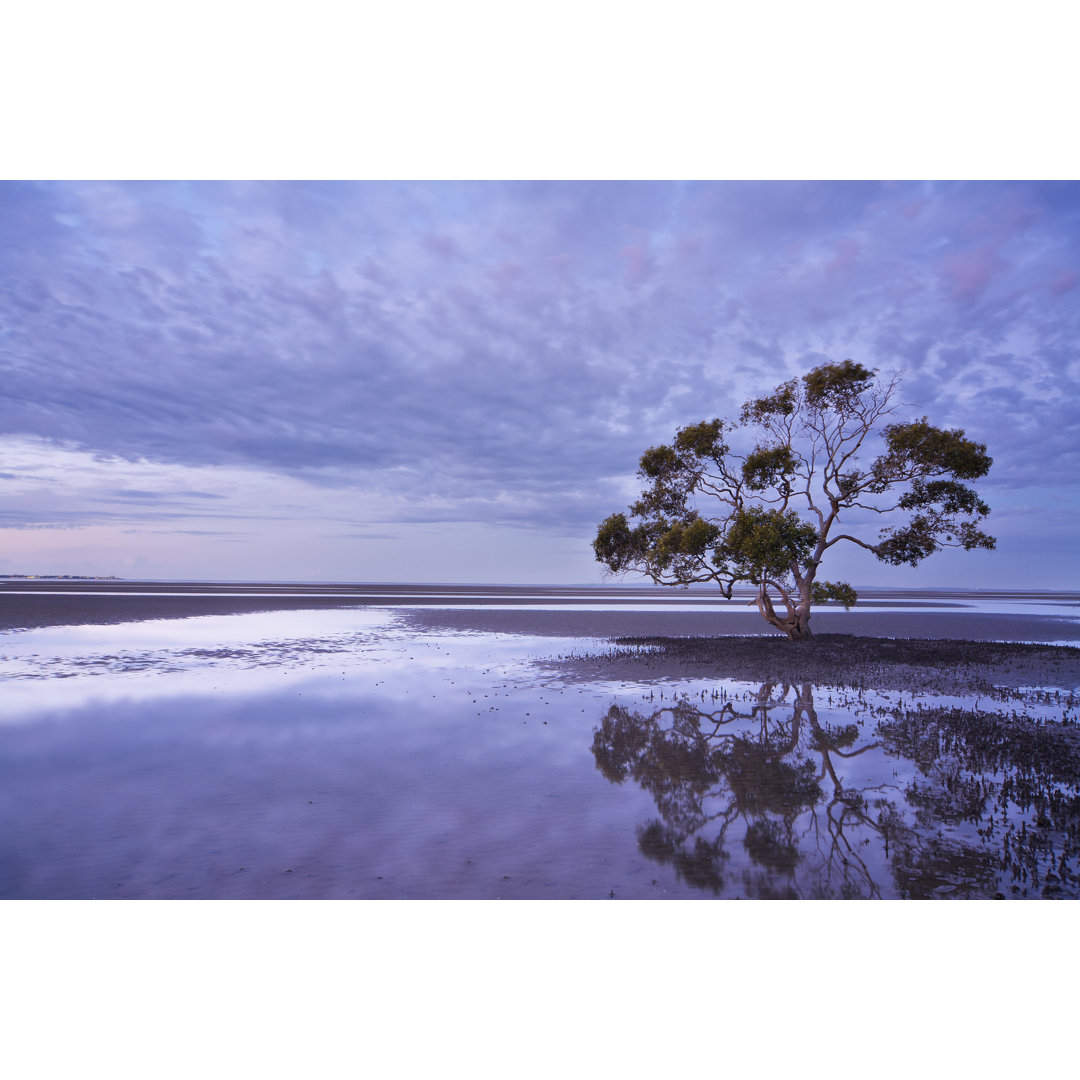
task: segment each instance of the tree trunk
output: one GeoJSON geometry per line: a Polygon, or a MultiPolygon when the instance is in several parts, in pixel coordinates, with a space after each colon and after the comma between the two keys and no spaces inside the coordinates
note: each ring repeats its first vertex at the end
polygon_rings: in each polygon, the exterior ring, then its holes
{"type": "Polygon", "coordinates": [[[768,623],[787,634],[790,640],[795,641],[809,640],[813,636],[809,625],[811,612],[810,607],[810,581],[800,582],[799,589],[800,593],[799,600],[794,606],[788,605],[788,613],[783,616],[778,615],[774,608],[771,598],[765,585],[759,587],[757,598],[757,605],[762,616],[768,623]]]}
{"type": "Polygon", "coordinates": [[[808,640],[813,636],[810,629],[811,607],[811,597],[814,566],[812,566],[810,574],[805,578],[799,575],[796,569],[799,597],[795,611],[795,624],[788,632],[790,640],[808,640]]]}

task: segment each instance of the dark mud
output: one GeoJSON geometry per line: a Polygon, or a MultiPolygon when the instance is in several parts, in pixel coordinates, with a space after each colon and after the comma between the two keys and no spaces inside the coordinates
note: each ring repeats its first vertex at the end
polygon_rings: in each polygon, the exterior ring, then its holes
{"type": "Polygon", "coordinates": [[[1001,696],[1003,691],[1037,687],[1059,688],[1069,697],[1080,687],[1080,647],[1056,645],[947,639],[899,639],[827,634],[798,644],[776,636],[706,637],[617,637],[609,651],[564,657],[556,665],[576,681],[637,676],[654,680],[713,677],[760,683],[810,684],[880,690],[926,690],[944,694],[1001,696]]]}

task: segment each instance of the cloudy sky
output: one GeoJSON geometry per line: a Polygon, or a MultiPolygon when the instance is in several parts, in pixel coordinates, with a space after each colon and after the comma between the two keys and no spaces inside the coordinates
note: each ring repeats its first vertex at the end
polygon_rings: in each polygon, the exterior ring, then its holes
{"type": "Polygon", "coordinates": [[[998,551],[936,556],[914,572],[855,556],[836,569],[858,583],[1074,587],[1080,451],[1080,183],[622,182],[41,183],[0,183],[0,571],[223,579],[520,582],[601,581],[589,547],[597,522],[632,499],[639,453],[694,420],[737,414],[741,401],[823,361],[851,358],[884,371],[902,370],[908,411],[987,443],[996,463],[983,487],[998,551]]]}

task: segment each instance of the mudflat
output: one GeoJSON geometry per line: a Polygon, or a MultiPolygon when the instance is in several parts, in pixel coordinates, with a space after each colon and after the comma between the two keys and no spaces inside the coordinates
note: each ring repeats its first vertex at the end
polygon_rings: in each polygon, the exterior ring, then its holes
{"type": "MultiPolygon", "coordinates": [[[[98,624],[277,611],[380,607],[407,609],[417,628],[564,637],[776,635],[744,597],[727,602],[714,590],[608,586],[501,586],[444,584],[262,583],[0,580],[0,630],[98,624]]],[[[951,590],[935,592],[863,590],[858,606],[850,611],[825,606],[813,613],[814,633],[900,638],[1080,642],[1080,594],[951,590]]]]}
{"type": "Polygon", "coordinates": [[[1047,644],[932,638],[893,639],[867,636],[822,634],[809,641],[792,643],[781,637],[737,636],[690,638],[617,637],[609,650],[586,652],[562,659],[553,666],[578,681],[613,679],[631,672],[639,680],[669,681],[709,677],[765,684],[811,684],[854,689],[917,691],[994,700],[1024,699],[1021,687],[1050,686],[1068,690],[1080,689],[1080,647],[1047,644]]]}
{"type": "MultiPolygon", "coordinates": [[[[423,610],[408,613],[408,620],[423,628],[560,637],[611,637],[643,636],[684,637],[750,636],[785,641],[756,611],[684,611],[674,612],[624,609],[579,611],[495,610],[423,610]]],[[[815,635],[831,634],[899,638],[919,638],[985,641],[1080,642],[1080,623],[1065,616],[939,610],[861,611],[856,609],[849,612],[826,610],[814,613],[812,624],[815,635]]]]}

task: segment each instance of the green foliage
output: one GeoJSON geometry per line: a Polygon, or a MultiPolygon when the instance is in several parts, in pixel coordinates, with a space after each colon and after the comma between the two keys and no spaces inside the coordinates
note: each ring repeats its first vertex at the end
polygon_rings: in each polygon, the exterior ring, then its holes
{"type": "Polygon", "coordinates": [[[787,445],[770,447],[759,447],[747,456],[742,466],[742,476],[748,488],[753,491],[763,491],[771,487],[790,490],[790,481],[795,471],[795,462],[791,447],[787,445]]]}
{"type": "Polygon", "coordinates": [[[932,524],[926,516],[918,515],[912,519],[906,527],[882,531],[883,540],[875,546],[875,553],[879,560],[892,565],[908,564],[914,566],[923,559],[939,550],[939,545],[934,535],[932,524]]]}
{"type": "Polygon", "coordinates": [[[686,427],[678,430],[675,442],[675,449],[685,455],[690,455],[698,459],[709,459],[716,464],[720,464],[730,448],[723,442],[724,422],[718,419],[686,427]]]}
{"type": "Polygon", "coordinates": [[[647,565],[655,574],[668,573],[677,581],[691,581],[695,565],[711,551],[721,533],[718,526],[689,512],[680,520],[657,519],[632,527],[623,513],[613,514],[601,524],[593,543],[595,557],[615,573],[647,565]]]}
{"type": "Polygon", "coordinates": [[[986,453],[986,446],[966,439],[962,430],[946,430],[934,427],[923,417],[920,421],[886,426],[883,433],[888,451],[875,462],[873,468],[875,479],[884,487],[910,476],[914,478],[938,475],[949,475],[957,479],[976,479],[988,473],[992,460],[986,453]]]}
{"type": "Polygon", "coordinates": [[[973,522],[961,522],[956,529],[956,535],[949,534],[947,538],[951,540],[955,539],[961,548],[968,551],[980,549],[993,551],[996,547],[996,539],[978,529],[973,522]]]}
{"type": "Polygon", "coordinates": [[[664,445],[648,449],[640,459],[639,472],[644,478],[668,482],[699,470],[706,461],[720,466],[729,449],[723,440],[724,424],[720,419],[715,419],[679,429],[672,446],[664,445]]]}
{"type": "Polygon", "coordinates": [[[976,514],[983,516],[989,514],[989,507],[979,498],[974,490],[954,480],[939,480],[927,482],[917,478],[912,483],[911,490],[902,496],[898,504],[902,509],[914,509],[938,505],[940,512],[950,515],[959,514],[976,514]]]}
{"type": "Polygon", "coordinates": [[[792,415],[798,407],[796,391],[796,383],[793,378],[790,382],[783,383],[771,394],[747,402],[739,415],[739,421],[744,424],[762,424],[777,417],[792,415]]]}
{"type": "Polygon", "coordinates": [[[996,539],[979,529],[974,522],[956,520],[946,517],[935,519],[927,515],[915,515],[905,527],[882,530],[880,542],[874,546],[873,551],[879,560],[892,565],[915,565],[947,544],[970,551],[979,549],[992,550],[996,548],[996,539]]]}
{"type": "Polygon", "coordinates": [[[737,570],[739,578],[757,584],[769,578],[782,577],[789,573],[793,565],[805,562],[817,543],[818,534],[812,525],[803,522],[795,511],[782,511],[755,506],[737,509],[732,516],[721,555],[737,570]]]}
{"type": "Polygon", "coordinates": [[[841,473],[837,474],[836,481],[837,488],[841,499],[846,500],[850,499],[857,495],[865,478],[863,474],[857,471],[847,473],[841,473]]]}
{"type": "Polygon", "coordinates": [[[671,447],[663,445],[658,447],[653,447],[645,451],[640,460],[640,472],[645,477],[656,480],[667,480],[675,476],[683,466],[679,457],[671,447]]]}
{"type": "Polygon", "coordinates": [[[593,546],[597,560],[605,564],[615,573],[632,568],[645,556],[643,528],[631,529],[625,515],[620,512],[608,517],[599,527],[593,546]]]}
{"type": "Polygon", "coordinates": [[[814,581],[811,588],[811,598],[814,603],[838,602],[847,610],[854,606],[858,599],[856,590],[849,584],[844,582],[814,581]]]}
{"type": "Polygon", "coordinates": [[[698,517],[691,517],[685,522],[675,522],[660,539],[659,547],[671,555],[704,555],[715,541],[720,531],[717,526],[698,517]]]}
{"type": "Polygon", "coordinates": [[[860,394],[869,388],[874,376],[874,371],[850,360],[839,363],[821,365],[802,377],[805,399],[810,408],[821,410],[830,409],[840,411],[851,408],[860,394]]]}

